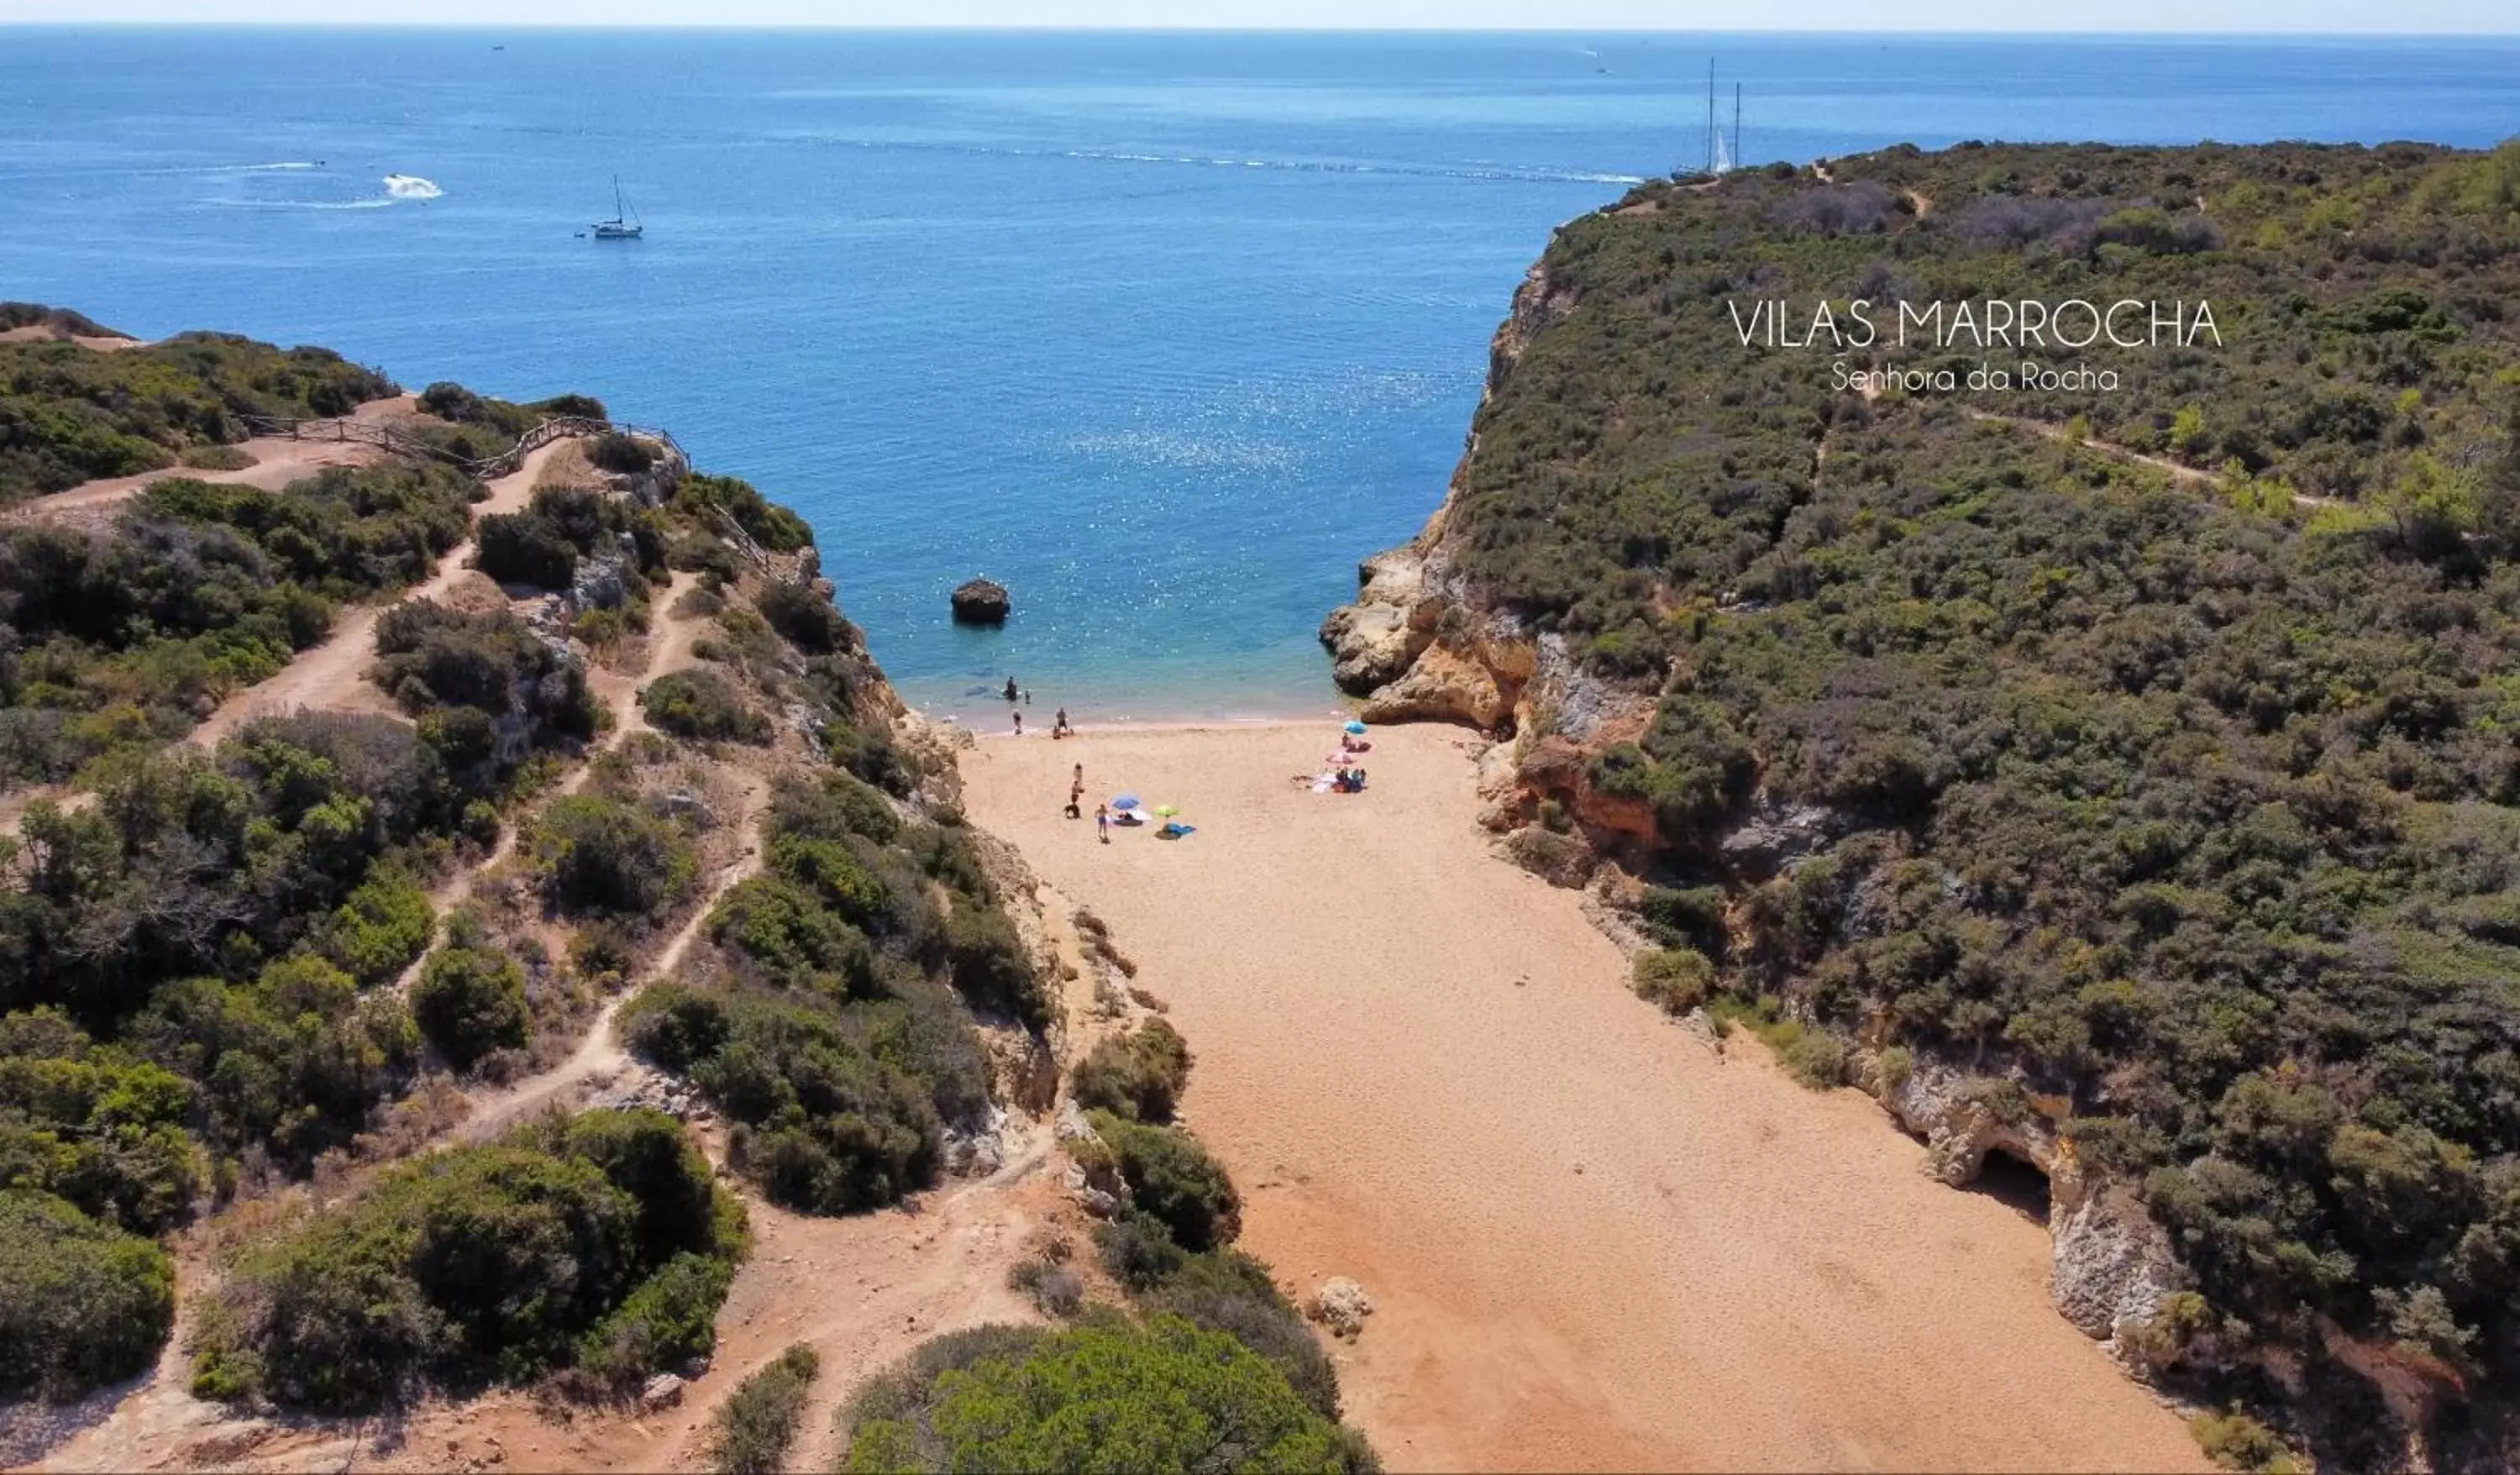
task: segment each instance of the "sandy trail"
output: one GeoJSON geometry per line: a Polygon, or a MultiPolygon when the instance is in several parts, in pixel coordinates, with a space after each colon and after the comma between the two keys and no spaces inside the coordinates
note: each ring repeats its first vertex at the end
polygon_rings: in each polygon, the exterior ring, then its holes
{"type": "Polygon", "coordinates": [[[1496,860],[1475,824],[1471,759],[1455,729],[1377,730],[1365,795],[1311,794],[1288,780],[1317,770],[1336,732],[1324,726],[1091,732],[1078,741],[988,738],[962,762],[973,821],[1015,843],[1042,878],[1107,919],[1198,1052],[1186,1116],[1225,1160],[1249,1198],[1244,1243],[1305,1292],[1330,1274],[1357,1276],[1379,1304],[1360,1342],[1339,1354],[1351,1410],[1396,1468],[2203,1469],[2182,1423],[2050,1309],[2046,1230],[1991,1197],[1942,1188],[1919,1172],[1923,1152],[1857,1092],[1810,1093],[1757,1059],[1725,1059],[1626,991],[1622,957],[1581,915],[1576,898],[1496,860]],[[1169,844],[1139,828],[1098,845],[1091,824],[1059,819],[1069,765],[1082,761],[1094,797],[1129,790],[1182,806],[1199,832],[1169,844]]]}
{"type": "Polygon", "coordinates": [[[757,775],[744,775],[734,809],[736,855],[718,873],[690,916],[635,982],[617,991],[595,1016],[578,1048],[562,1062],[507,1090],[477,1097],[472,1111],[452,1135],[456,1140],[486,1141],[548,1106],[572,1104],[583,1089],[608,1083],[635,1065],[612,1026],[619,1009],[639,992],[639,984],[673,977],[723,894],[759,870],[759,819],[768,801],[768,782],[757,775]]]}
{"type": "MultiPolygon", "coordinates": [[[[2111,442],[2070,435],[2065,426],[2042,420],[1971,409],[1964,411],[1971,419],[2026,430],[2056,442],[2074,446],[2128,463],[2157,469],[2189,486],[2210,486],[2220,481],[2221,472],[2200,469],[2111,442]]],[[[2339,498],[2297,491],[2291,493],[2291,502],[2308,507],[2330,508],[2346,505],[2339,498]]]]}
{"type": "MultiPolygon", "coordinates": [[[[477,545],[470,535],[440,559],[436,573],[397,599],[341,610],[327,640],[301,652],[280,673],[231,697],[188,735],[186,741],[210,748],[252,718],[306,709],[384,712],[392,709],[385,695],[363,678],[374,657],[374,629],[382,612],[400,602],[417,599],[443,600],[459,581],[475,576],[468,566],[477,545]]],[[[519,511],[526,505],[546,463],[571,442],[561,439],[536,450],[513,474],[486,483],[490,497],[472,508],[473,517],[519,511]]]]}
{"type": "MultiPolygon", "coordinates": [[[[95,479],[64,491],[32,499],[8,511],[11,517],[51,519],[85,514],[97,517],[158,481],[181,478],[213,483],[246,485],[272,492],[329,467],[375,465],[388,456],[382,448],[362,442],[338,442],[278,436],[249,438],[234,447],[254,459],[254,465],[232,470],[194,469],[178,466],[128,476],[95,479]]],[[[417,414],[412,396],[401,395],[363,404],[343,420],[383,425],[417,414]]]]}
{"type": "MultiPolygon", "coordinates": [[[[477,543],[470,536],[441,559],[432,577],[393,600],[342,609],[326,640],[294,656],[290,665],[266,681],[233,694],[181,739],[202,748],[212,748],[250,719],[301,709],[386,712],[392,708],[384,694],[363,679],[373,653],[374,627],[381,613],[405,598],[443,598],[465,577],[477,543]]],[[[474,506],[472,515],[519,511],[525,506],[547,462],[574,442],[563,438],[533,452],[514,474],[487,483],[490,499],[474,506]]],[[[14,836],[22,826],[25,809],[39,798],[50,798],[73,810],[93,801],[93,794],[70,791],[65,784],[30,785],[0,796],[0,835],[14,836]]],[[[359,414],[381,420],[411,415],[409,395],[361,406],[359,414]]],[[[240,472],[206,474],[205,480],[245,480],[265,469],[259,466],[240,472]]],[[[314,452],[362,451],[372,448],[304,443],[302,448],[314,452]]],[[[169,473],[152,473],[123,488],[117,500],[169,473]]],[[[76,497],[109,483],[92,482],[62,497],[76,497]]],[[[303,466],[289,475],[275,475],[278,486],[312,469],[303,466]]],[[[300,447],[284,439],[280,446],[300,447]]]]}

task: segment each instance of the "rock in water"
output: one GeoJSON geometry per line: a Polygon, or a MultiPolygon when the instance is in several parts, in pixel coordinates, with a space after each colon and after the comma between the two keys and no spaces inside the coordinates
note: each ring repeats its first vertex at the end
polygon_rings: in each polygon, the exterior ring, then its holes
{"type": "Polygon", "coordinates": [[[973,579],[957,588],[950,597],[953,615],[957,622],[982,624],[1002,624],[1011,612],[1011,598],[1005,586],[988,579],[973,579]]]}

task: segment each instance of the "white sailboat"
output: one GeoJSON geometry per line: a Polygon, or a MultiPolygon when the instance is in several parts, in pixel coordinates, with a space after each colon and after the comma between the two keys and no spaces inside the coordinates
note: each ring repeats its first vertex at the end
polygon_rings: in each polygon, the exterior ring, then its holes
{"type": "Polygon", "coordinates": [[[633,207],[628,206],[616,175],[614,179],[616,199],[615,217],[595,223],[591,229],[596,240],[633,240],[642,238],[644,229],[633,207]]]}

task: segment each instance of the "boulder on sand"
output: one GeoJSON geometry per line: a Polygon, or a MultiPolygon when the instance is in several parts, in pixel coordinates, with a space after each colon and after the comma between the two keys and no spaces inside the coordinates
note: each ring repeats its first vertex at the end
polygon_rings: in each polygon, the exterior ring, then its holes
{"type": "Polygon", "coordinates": [[[1351,1341],[1360,1334],[1366,1318],[1374,1310],[1372,1303],[1361,1285],[1346,1276],[1333,1276],[1319,1289],[1307,1310],[1312,1319],[1326,1324],[1335,1336],[1351,1341]]]}
{"type": "Polygon", "coordinates": [[[1001,624],[1007,619],[1011,611],[1011,598],[1007,589],[997,582],[983,578],[975,578],[958,587],[950,597],[954,620],[961,623],[1001,624]]]}

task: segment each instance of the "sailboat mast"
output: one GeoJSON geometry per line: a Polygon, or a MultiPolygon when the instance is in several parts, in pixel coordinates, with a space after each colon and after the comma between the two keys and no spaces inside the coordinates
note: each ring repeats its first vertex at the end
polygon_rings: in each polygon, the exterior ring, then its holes
{"type": "Polygon", "coordinates": [[[1740,149],[1741,127],[1741,107],[1742,85],[1736,81],[1735,108],[1735,114],[1731,163],[1736,168],[1744,166],[1745,161],[1740,149]]]}

